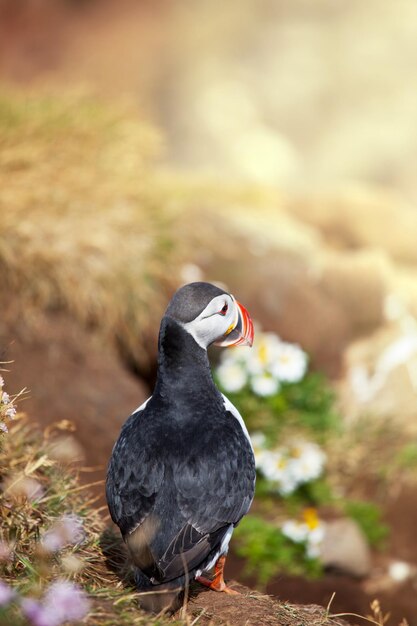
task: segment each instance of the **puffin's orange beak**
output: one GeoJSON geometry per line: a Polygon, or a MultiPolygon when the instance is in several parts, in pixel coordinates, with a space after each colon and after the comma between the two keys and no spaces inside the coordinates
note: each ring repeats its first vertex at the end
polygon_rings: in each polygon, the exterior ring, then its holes
{"type": "Polygon", "coordinates": [[[252,346],[254,337],[254,326],[248,312],[244,306],[235,300],[237,314],[237,318],[234,323],[229,328],[221,339],[215,342],[215,345],[226,347],[245,345],[252,346]]]}

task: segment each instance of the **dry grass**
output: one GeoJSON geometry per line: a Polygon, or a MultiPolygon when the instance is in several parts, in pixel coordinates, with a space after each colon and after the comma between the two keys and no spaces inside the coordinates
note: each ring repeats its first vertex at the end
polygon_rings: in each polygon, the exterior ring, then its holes
{"type": "Polygon", "coordinates": [[[13,547],[12,558],[0,563],[1,578],[14,586],[24,595],[37,596],[50,581],[62,576],[77,581],[88,591],[92,601],[92,607],[86,622],[92,626],[109,626],[115,624],[150,626],[169,624],[186,625],[190,622],[188,616],[176,621],[150,617],[138,608],[137,594],[120,576],[120,548],[118,538],[105,530],[99,511],[94,508],[94,501],[90,499],[85,487],[80,487],[73,468],[62,465],[51,458],[49,432],[42,434],[34,430],[25,419],[20,418],[1,441],[0,463],[3,488],[1,495],[0,516],[1,524],[0,539],[13,547]],[[65,548],[54,556],[46,555],[40,548],[39,540],[48,528],[61,516],[69,513],[78,515],[84,521],[85,539],[80,545],[65,548]],[[43,487],[42,495],[34,500],[23,495],[26,481],[34,481],[43,487]],[[69,555],[83,568],[77,573],[68,568],[69,555]]]}
{"type": "Polygon", "coordinates": [[[61,309],[67,311],[85,327],[98,330],[107,341],[113,340],[140,372],[146,372],[155,356],[155,340],[161,315],[171,294],[183,281],[181,269],[185,263],[210,259],[216,250],[232,257],[239,253],[240,242],[230,241],[231,215],[244,201],[247,207],[269,204],[272,200],[270,192],[247,188],[218,190],[214,184],[157,173],[156,160],[162,143],[157,133],[142,120],[135,107],[126,103],[102,103],[80,91],[56,95],[12,91],[4,88],[0,100],[0,300],[4,315],[19,316],[29,329],[40,311],[61,309]]]}
{"type": "Polygon", "coordinates": [[[87,327],[96,327],[117,341],[141,367],[146,367],[148,360],[146,337],[155,334],[155,320],[159,318],[168,295],[178,283],[178,269],[183,261],[183,250],[175,226],[178,211],[168,203],[160,203],[156,193],[151,194],[152,184],[149,168],[158,149],[159,141],[154,131],[141,121],[132,107],[101,105],[84,94],[76,93],[61,98],[9,93],[0,98],[0,289],[4,303],[12,300],[28,323],[36,310],[64,308],[87,327]]]}

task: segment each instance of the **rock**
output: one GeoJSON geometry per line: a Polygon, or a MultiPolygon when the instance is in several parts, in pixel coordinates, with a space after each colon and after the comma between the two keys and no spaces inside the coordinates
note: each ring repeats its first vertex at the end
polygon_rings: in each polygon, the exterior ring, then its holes
{"type": "Polygon", "coordinates": [[[321,547],[321,553],[320,557],[322,562],[325,567],[333,568],[356,577],[362,577],[369,574],[371,566],[371,556],[367,541],[357,523],[350,519],[340,519],[327,522],[325,535],[321,547]]]}
{"type": "Polygon", "coordinates": [[[386,324],[376,332],[352,343],[346,351],[344,357],[346,374],[339,386],[339,393],[342,411],[347,421],[354,421],[365,414],[376,418],[387,419],[398,424],[400,429],[412,435],[417,433],[415,402],[417,382],[416,374],[417,368],[417,329],[414,324],[409,327],[402,325],[401,321],[386,324]]]}

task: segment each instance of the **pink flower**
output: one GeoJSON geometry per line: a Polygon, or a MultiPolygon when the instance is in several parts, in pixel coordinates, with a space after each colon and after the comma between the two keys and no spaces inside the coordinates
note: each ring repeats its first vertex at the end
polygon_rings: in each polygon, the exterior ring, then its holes
{"type": "Polygon", "coordinates": [[[5,415],[11,419],[15,419],[14,418],[16,414],[16,410],[15,407],[11,406],[9,407],[8,407],[5,414],[7,414],[5,415]]]}
{"type": "Polygon", "coordinates": [[[84,532],[81,519],[75,515],[70,514],[64,516],[54,524],[50,530],[46,532],[41,542],[44,549],[50,552],[56,552],[67,545],[75,545],[81,542],[84,538],[84,532]]]}
{"type": "Polygon", "coordinates": [[[44,605],[52,615],[54,613],[57,625],[69,620],[75,621],[80,620],[87,614],[89,608],[89,602],[85,593],[78,587],[67,581],[62,580],[54,582],[49,588],[44,599],[44,605]]]}
{"type": "Polygon", "coordinates": [[[2,581],[0,579],[0,607],[4,607],[8,605],[14,598],[16,594],[14,590],[8,585],[2,581]]]}
{"type": "Polygon", "coordinates": [[[60,580],[52,584],[49,588],[41,602],[28,598],[22,600],[21,605],[24,614],[33,626],[59,626],[65,622],[70,621],[78,621],[84,618],[89,609],[89,602],[85,593],[78,587],[67,581],[60,580]]]}
{"type": "Polygon", "coordinates": [[[59,622],[56,621],[53,615],[49,613],[47,609],[40,603],[30,598],[24,598],[21,602],[21,607],[22,611],[25,616],[33,626],[58,626],[59,622]]]}

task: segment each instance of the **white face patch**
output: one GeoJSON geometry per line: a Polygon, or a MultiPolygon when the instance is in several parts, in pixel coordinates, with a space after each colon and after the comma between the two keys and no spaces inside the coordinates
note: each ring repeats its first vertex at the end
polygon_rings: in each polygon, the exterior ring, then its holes
{"type": "Polygon", "coordinates": [[[202,348],[207,349],[208,346],[223,336],[236,325],[238,313],[236,303],[233,297],[228,294],[223,294],[212,299],[199,316],[190,322],[182,324],[186,331],[192,335],[195,340],[202,348]]]}

